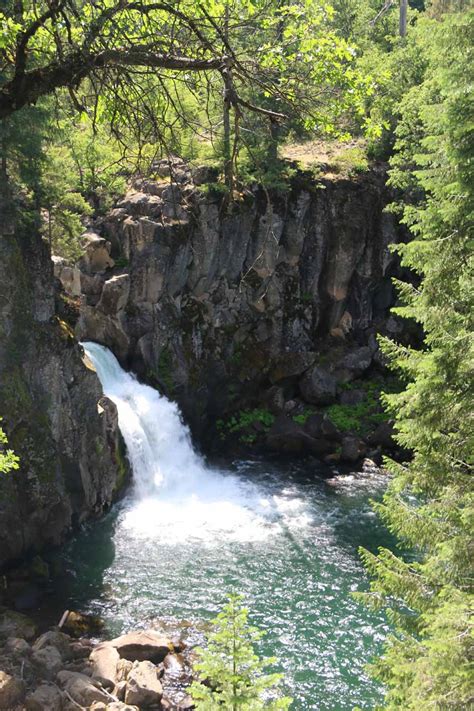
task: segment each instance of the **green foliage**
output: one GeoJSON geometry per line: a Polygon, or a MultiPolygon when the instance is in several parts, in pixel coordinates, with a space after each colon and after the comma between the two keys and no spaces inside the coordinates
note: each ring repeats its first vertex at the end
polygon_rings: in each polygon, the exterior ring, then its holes
{"type": "Polygon", "coordinates": [[[345,390],[359,389],[364,391],[365,396],[363,401],[354,405],[342,404],[335,404],[328,407],[326,413],[337,428],[343,432],[353,431],[363,436],[370,432],[375,426],[387,420],[387,414],[382,410],[381,401],[385,393],[398,390],[398,379],[382,380],[376,379],[351,382],[341,386],[345,390]]]}
{"type": "Polygon", "coordinates": [[[311,408],[306,408],[303,412],[293,416],[293,421],[299,424],[303,425],[308,421],[309,417],[316,413],[316,410],[315,410],[311,408]]]}
{"type": "MultiPolygon", "coordinates": [[[[19,459],[17,455],[11,449],[7,449],[6,446],[8,442],[6,435],[1,426],[0,428],[0,473],[4,474],[19,468],[19,459]]],[[[0,420],[1,423],[1,417],[0,420]]]]}
{"type": "Polygon", "coordinates": [[[275,658],[259,659],[254,647],[262,637],[262,633],[248,624],[248,611],[243,605],[243,597],[234,594],[230,596],[222,611],[213,622],[213,630],[208,636],[206,649],[196,648],[199,661],[195,665],[201,680],[192,684],[189,690],[197,711],[236,711],[240,709],[244,711],[284,711],[289,708],[292,699],[279,697],[278,691],[282,678],[282,674],[266,672],[267,667],[276,664],[275,658]]]}
{"type": "Polygon", "coordinates": [[[403,101],[392,175],[393,183],[408,192],[402,218],[412,231],[413,241],[397,247],[403,263],[423,277],[419,287],[398,283],[402,305],[396,309],[397,314],[420,322],[426,335],[423,351],[405,347],[386,339],[381,344],[393,367],[399,370],[409,383],[401,393],[384,396],[388,411],[396,418],[397,441],[414,452],[410,463],[387,462],[394,476],[378,512],[411,554],[404,557],[382,549],[377,556],[365,551],[362,555],[373,580],[367,603],[386,609],[396,631],[372,670],[387,687],[385,709],[467,709],[472,705],[473,691],[471,662],[473,653],[472,632],[474,501],[472,474],[474,443],[473,398],[474,366],[474,238],[474,135],[472,131],[474,12],[450,13],[423,25],[427,66],[424,82],[409,91],[403,101]]]}
{"type": "Polygon", "coordinates": [[[348,148],[341,152],[331,167],[332,170],[336,170],[337,172],[347,174],[349,177],[361,173],[367,172],[369,168],[369,164],[366,151],[360,147],[355,147],[353,148],[348,148]]]}
{"type": "Polygon", "coordinates": [[[245,444],[253,444],[257,438],[256,432],[247,432],[245,431],[254,428],[256,424],[263,432],[267,432],[271,427],[275,420],[275,416],[267,409],[262,408],[250,410],[242,410],[225,420],[219,419],[216,424],[221,439],[226,439],[227,435],[243,432],[238,439],[245,444]]]}

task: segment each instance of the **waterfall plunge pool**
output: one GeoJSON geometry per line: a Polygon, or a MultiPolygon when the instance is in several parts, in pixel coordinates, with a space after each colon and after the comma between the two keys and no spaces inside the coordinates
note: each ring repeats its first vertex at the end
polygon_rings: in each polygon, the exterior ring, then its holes
{"type": "Polygon", "coordinates": [[[118,405],[119,421],[133,469],[134,484],[129,494],[103,520],[90,524],[60,553],[64,570],[62,601],[66,606],[103,617],[108,635],[148,625],[152,620],[203,622],[215,616],[229,591],[243,592],[252,622],[267,633],[258,652],[278,657],[278,669],[285,674],[285,690],[294,698],[293,711],[350,711],[356,706],[372,710],[382,699],[382,689],[365,674],[364,667],[380,650],[389,628],[383,615],[375,614],[356,602],[350,593],[367,588],[367,580],[356,550],[361,545],[372,549],[392,543],[370,509],[369,499],[380,496],[385,485],[384,476],[340,475],[329,481],[318,475],[317,465],[258,462],[234,462],[222,469],[208,467],[195,452],[177,406],[121,369],[113,355],[101,345],[84,343],[86,353],[94,363],[105,392],[118,405]]]}

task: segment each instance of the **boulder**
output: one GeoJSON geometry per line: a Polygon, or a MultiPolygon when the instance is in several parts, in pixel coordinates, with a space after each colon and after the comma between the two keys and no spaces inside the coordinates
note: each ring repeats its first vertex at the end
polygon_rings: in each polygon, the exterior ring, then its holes
{"type": "Polygon", "coordinates": [[[32,640],[36,635],[37,632],[35,623],[25,615],[21,613],[8,610],[6,610],[0,614],[0,639],[2,638],[13,637],[22,638],[28,641],[32,640]]]}
{"type": "Polygon", "coordinates": [[[141,662],[136,662],[128,676],[125,697],[125,703],[139,706],[141,708],[156,705],[160,702],[163,694],[162,687],[157,675],[157,670],[154,664],[149,661],[143,661],[141,662]]]}
{"type": "Polygon", "coordinates": [[[128,300],[130,288],[130,279],[128,274],[121,274],[113,277],[104,282],[101,297],[96,307],[104,313],[110,315],[114,315],[124,308],[128,300]]]}
{"type": "Polygon", "coordinates": [[[365,455],[366,449],[364,442],[358,438],[353,436],[348,436],[343,438],[342,442],[341,457],[341,461],[352,463],[354,463],[365,455]]]}
{"type": "Polygon", "coordinates": [[[357,377],[361,375],[370,367],[373,357],[373,353],[370,347],[366,346],[363,346],[348,353],[342,360],[340,364],[341,367],[350,371],[357,377]]]}
{"type": "Polygon", "coordinates": [[[27,656],[32,652],[31,647],[27,641],[21,638],[13,637],[9,637],[5,644],[5,651],[15,657],[25,658],[27,656]]]}
{"type": "Polygon", "coordinates": [[[97,616],[84,614],[74,611],[68,611],[63,616],[64,620],[61,629],[72,636],[78,638],[87,635],[97,635],[102,631],[104,624],[102,620],[97,616]]]}
{"type": "Polygon", "coordinates": [[[266,392],[265,397],[265,403],[272,414],[276,415],[280,413],[284,410],[285,405],[285,401],[283,389],[277,386],[273,386],[266,392]]]}
{"type": "Polygon", "coordinates": [[[361,403],[366,399],[366,395],[364,391],[360,389],[354,389],[352,390],[346,390],[341,393],[339,400],[342,405],[356,405],[361,403]]]}
{"type": "Polygon", "coordinates": [[[56,685],[41,684],[35,691],[27,696],[25,704],[27,711],[62,711],[63,705],[63,696],[56,685]]]}
{"type": "Polygon", "coordinates": [[[63,660],[61,654],[57,648],[53,646],[47,645],[39,649],[32,652],[32,660],[34,664],[45,679],[53,679],[63,666],[63,660]]]}
{"type": "Polygon", "coordinates": [[[129,660],[125,659],[120,659],[117,664],[116,670],[117,676],[117,681],[120,682],[127,679],[128,675],[133,667],[133,662],[129,660]]]}
{"type": "Polygon", "coordinates": [[[60,653],[62,658],[67,661],[67,660],[72,659],[73,655],[71,648],[71,638],[67,635],[58,630],[50,630],[39,637],[33,644],[33,651],[38,651],[49,646],[55,647],[60,653]]]}
{"type": "Polygon", "coordinates": [[[322,438],[334,442],[341,442],[342,437],[340,432],[327,415],[316,413],[308,417],[304,426],[305,431],[313,438],[322,438]]]}
{"type": "Polygon", "coordinates": [[[87,231],[82,236],[82,243],[85,253],[81,259],[79,264],[80,270],[90,274],[103,273],[106,269],[114,267],[115,261],[110,257],[111,245],[107,240],[96,233],[91,231],[87,231]]]}
{"type": "Polygon", "coordinates": [[[25,693],[25,686],[24,682],[10,675],[3,671],[0,671],[0,709],[10,710],[12,709],[23,700],[25,693]]]}
{"type": "Polygon", "coordinates": [[[173,646],[169,639],[152,630],[127,633],[115,639],[111,640],[110,644],[116,648],[121,658],[133,661],[150,661],[157,664],[163,661],[167,654],[173,650],[173,646]]]}
{"type": "Polygon", "coordinates": [[[284,353],[274,362],[269,374],[270,380],[273,384],[286,379],[301,375],[311,367],[315,362],[316,358],[316,354],[312,352],[301,351],[284,353]]]}
{"type": "Polygon", "coordinates": [[[128,214],[136,217],[143,216],[158,217],[161,213],[163,204],[161,198],[157,195],[153,195],[149,193],[138,191],[129,191],[126,195],[118,204],[118,208],[124,208],[128,214]]]}
{"type": "Polygon", "coordinates": [[[54,274],[60,281],[63,288],[66,293],[74,297],[77,297],[81,295],[81,272],[76,266],[67,265],[64,259],[53,256],[52,259],[54,267],[54,274]]]}
{"type": "Polygon", "coordinates": [[[60,686],[75,702],[84,707],[90,707],[95,701],[107,703],[110,699],[107,693],[99,688],[96,682],[84,674],[62,670],[56,675],[60,686]]]}
{"type": "Polygon", "coordinates": [[[117,666],[120,660],[120,656],[116,648],[107,643],[97,645],[91,653],[89,658],[92,663],[92,678],[100,682],[106,688],[113,688],[117,681],[117,666]]]}
{"type": "Polygon", "coordinates": [[[322,368],[316,366],[303,377],[299,384],[300,391],[302,396],[305,401],[311,404],[322,405],[328,405],[336,401],[336,380],[334,376],[322,368]]]}
{"type": "Polygon", "coordinates": [[[267,446],[274,451],[297,454],[312,453],[318,455],[326,454],[332,447],[328,441],[320,438],[311,437],[305,430],[304,427],[285,415],[280,415],[275,421],[267,435],[267,446]]]}

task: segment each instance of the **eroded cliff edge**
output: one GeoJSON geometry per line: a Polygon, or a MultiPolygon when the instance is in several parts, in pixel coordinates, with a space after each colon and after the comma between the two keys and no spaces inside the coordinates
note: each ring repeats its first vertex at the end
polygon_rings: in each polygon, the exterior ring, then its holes
{"type": "Polygon", "coordinates": [[[103,396],[97,375],[83,364],[80,346],[57,310],[52,265],[48,246],[43,242],[33,221],[20,220],[20,214],[10,196],[0,202],[0,415],[11,446],[20,458],[20,469],[0,477],[0,564],[47,545],[59,543],[72,526],[107,508],[123,482],[128,470],[118,428],[115,404],[103,396]]]}

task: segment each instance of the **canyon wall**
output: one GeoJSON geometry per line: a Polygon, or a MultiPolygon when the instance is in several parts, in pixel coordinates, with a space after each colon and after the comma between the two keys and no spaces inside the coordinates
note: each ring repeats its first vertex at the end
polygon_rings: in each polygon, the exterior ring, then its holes
{"type": "Polygon", "coordinates": [[[51,544],[58,544],[70,529],[88,517],[107,509],[128,471],[119,434],[115,404],[103,396],[97,375],[82,362],[82,350],[61,315],[61,305],[57,298],[49,249],[39,235],[37,227],[22,206],[17,211],[11,197],[0,200],[0,416],[11,447],[20,458],[20,469],[0,475],[0,564],[51,544]]]}
{"type": "Polygon", "coordinates": [[[388,311],[394,300],[391,276],[399,270],[397,261],[387,246],[399,240],[399,227],[384,209],[391,198],[382,172],[372,171],[352,179],[319,179],[299,173],[285,191],[267,191],[255,185],[228,202],[203,169],[192,172],[186,165],[162,165],[159,179],[139,179],[111,212],[84,235],[85,254],[76,270],[57,262],[57,272],[70,292],[81,298],[77,335],[109,346],[125,366],[178,401],[200,440],[215,439],[215,421],[242,410],[269,405],[272,412],[296,415],[307,403],[316,407],[337,401],[340,386],[382,364],[374,334],[400,328],[388,311]],[[329,381],[321,385],[330,395],[318,395],[318,379],[329,381]]]}

